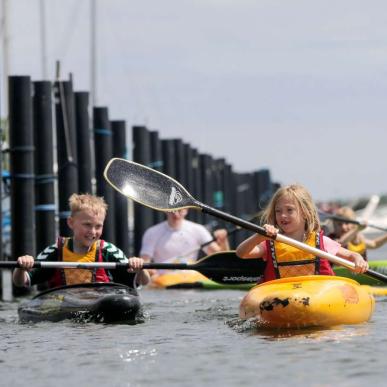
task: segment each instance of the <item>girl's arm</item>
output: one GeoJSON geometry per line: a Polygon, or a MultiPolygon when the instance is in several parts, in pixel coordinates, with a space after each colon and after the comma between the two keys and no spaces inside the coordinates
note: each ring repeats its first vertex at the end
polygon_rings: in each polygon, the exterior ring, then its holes
{"type": "Polygon", "coordinates": [[[380,247],[386,243],[387,241],[387,233],[382,235],[381,236],[371,240],[367,239],[364,239],[367,248],[371,249],[375,249],[380,247]]]}
{"type": "Polygon", "coordinates": [[[364,273],[369,267],[368,262],[364,260],[362,256],[358,253],[349,250],[342,247],[341,246],[336,254],[336,256],[337,256],[341,258],[347,259],[355,264],[355,268],[351,269],[353,271],[357,273],[364,273]]]}
{"type": "MultiPolygon", "coordinates": [[[[244,241],[240,243],[236,250],[236,254],[241,258],[261,258],[264,256],[265,250],[261,243],[262,242],[269,238],[265,236],[259,234],[255,234],[244,241]]],[[[277,236],[278,230],[274,226],[268,225],[263,225],[269,237],[270,236],[277,236]]]]}
{"type": "Polygon", "coordinates": [[[338,242],[342,245],[347,245],[349,241],[350,242],[354,241],[356,237],[360,230],[360,228],[359,227],[354,225],[354,227],[350,230],[341,236],[337,241],[338,242]]]}

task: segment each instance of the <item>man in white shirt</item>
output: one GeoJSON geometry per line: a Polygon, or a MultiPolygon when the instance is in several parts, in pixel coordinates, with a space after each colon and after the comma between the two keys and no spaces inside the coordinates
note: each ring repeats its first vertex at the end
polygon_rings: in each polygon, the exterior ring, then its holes
{"type": "Polygon", "coordinates": [[[143,236],[140,255],[145,261],[158,263],[163,262],[191,262],[196,260],[201,249],[208,255],[218,252],[230,250],[226,229],[219,229],[214,232],[214,241],[209,231],[204,226],[185,219],[188,213],[188,209],[183,209],[167,213],[167,220],[153,226],[146,230],[143,236]]]}

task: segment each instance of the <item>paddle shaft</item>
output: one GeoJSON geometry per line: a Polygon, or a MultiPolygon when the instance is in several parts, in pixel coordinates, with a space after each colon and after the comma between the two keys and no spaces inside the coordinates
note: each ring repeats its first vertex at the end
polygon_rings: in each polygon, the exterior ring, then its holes
{"type": "MultiPolygon", "coordinates": [[[[195,200],[195,204],[202,209],[202,211],[209,214],[230,222],[269,238],[292,246],[315,255],[321,258],[325,258],[331,262],[351,269],[355,267],[354,263],[334,255],[293,239],[280,234],[275,237],[269,236],[264,228],[255,224],[221,211],[199,202],[200,201],[195,200]]],[[[387,276],[369,269],[364,273],[382,281],[387,282],[387,276]]]]}
{"type": "Polygon", "coordinates": [[[326,216],[326,218],[332,219],[332,220],[344,223],[348,223],[366,227],[367,226],[376,229],[386,232],[387,232],[387,229],[383,227],[366,222],[362,222],[344,217],[343,217],[336,215],[332,215],[324,213],[323,212],[323,216],[326,216]]]}
{"type": "MultiPolygon", "coordinates": [[[[102,262],[73,262],[51,261],[42,262],[38,261],[35,261],[33,267],[34,268],[57,269],[99,269],[97,268],[106,269],[128,269],[129,267],[128,263],[102,262]]],[[[144,263],[143,266],[144,269],[150,269],[195,270],[199,269],[195,264],[179,263],[144,263]]],[[[16,268],[20,268],[20,265],[15,261],[0,261],[0,268],[7,268],[11,269],[16,268]]],[[[211,267],[210,271],[214,270],[216,272],[217,268],[211,267]]]]}

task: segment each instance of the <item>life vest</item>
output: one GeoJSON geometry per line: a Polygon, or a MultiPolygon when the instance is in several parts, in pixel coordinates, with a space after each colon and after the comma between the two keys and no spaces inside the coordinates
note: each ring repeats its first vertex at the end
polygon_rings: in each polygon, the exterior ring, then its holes
{"type": "Polygon", "coordinates": [[[367,259],[367,254],[366,245],[364,241],[360,241],[360,243],[356,244],[352,242],[348,242],[347,246],[345,247],[349,250],[353,252],[359,253],[366,261],[367,259]]]}
{"type": "MultiPolygon", "coordinates": [[[[267,281],[287,277],[293,277],[307,275],[335,275],[330,265],[328,260],[317,257],[310,253],[301,250],[297,248],[280,242],[276,242],[272,240],[266,240],[267,256],[267,262],[264,274],[264,282],[267,281]]],[[[305,244],[325,251],[323,244],[323,232],[312,232],[309,236],[305,244]]]]}
{"type": "MultiPolygon", "coordinates": [[[[48,284],[50,288],[60,286],[84,283],[97,282],[111,282],[105,270],[101,268],[92,270],[86,269],[57,269],[54,275],[48,284]]],[[[59,237],[57,242],[58,256],[58,261],[69,262],[103,262],[102,252],[104,241],[100,240],[94,242],[90,250],[84,255],[77,254],[71,251],[68,247],[69,238],[59,237]]]]}

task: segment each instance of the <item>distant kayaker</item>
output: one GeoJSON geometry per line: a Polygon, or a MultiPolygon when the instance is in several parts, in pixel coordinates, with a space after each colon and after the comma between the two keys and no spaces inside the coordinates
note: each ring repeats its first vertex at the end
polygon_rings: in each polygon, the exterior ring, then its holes
{"type": "MultiPolygon", "coordinates": [[[[341,247],[339,243],[324,235],[321,230],[318,214],[311,196],[305,188],[298,184],[294,184],[279,188],[274,195],[262,215],[262,222],[268,235],[274,237],[278,233],[347,260],[352,261],[355,265],[354,272],[361,273],[368,269],[368,264],[360,254],[341,247]]],[[[236,254],[242,258],[261,258],[267,262],[264,274],[264,282],[278,278],[317,274],[324,275],[335,275],[328,260],[314,256],[314,255],[283,243],[274,241],[267,237],[259,234],[255,234],[244,241],[237,247],[236,254]]]]}
{"type": "MultiPolygon", "coordinates": [[[[375,249],[380,247],[387,242],[387,233],[373,239],[366,238],[361,232],[362,230],[366,228],[367,223],[365,220],[364,225],[358,225],[344,221],[332,220],[333,228],[333,232],[329,236],[351,251],[355,251],[362,255],[364,259],[367,259],[367,249],[375,249]]],[[[349,207],[344,206],[335,211],[335,215],[352,220],[356,220],[355,212],[349,207]]]]}
{"type": "MultiPolygon", "coordinates": [[[[219,229],[214,232],[215,241],[208,230],[202,225],[185,219],[188,213],[188,209],[183,209],[171,212],[168,212],[166,220],[151,227],[145,231],[142,240],[140,255],[145,261],[158,263],[165,262],[191,262],[196,260],[201,249],[208,255],[218,252],[230,250],[227,232],[225,229],[219,229]]],[[[149,271],[154,275],[157,271],[149,271]]]]}
{"type": "Polygon", "coordinates": [[[100,239],[107,210],[107,205],[103,198],[88,194],[74,194],[68,199],[71,213],[66,222],[74,235],[70,238],[59,237],[57,243],[46,248],[38,255],[37,260],[41,261],[90,262],[119,262],[124,263],[128,262],[129,270],[114,270],[98,269],[94,270],[80,269],[32,269],[35,259],[29,255],[19,256],[17,261],[21,267],[14,270],[13,275],[13,281],[16,286],[27,287],[41,283],[48,282],[49,288],[66,285],[94,282],[116,282],[125,284],[133,288],[139,285],[146,285],[150,279],[148,271],[142,269],[143,259],[136,257],[127,258],[123,252],[113,244],[100,239]]]}

